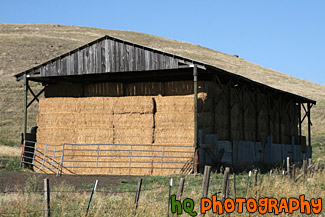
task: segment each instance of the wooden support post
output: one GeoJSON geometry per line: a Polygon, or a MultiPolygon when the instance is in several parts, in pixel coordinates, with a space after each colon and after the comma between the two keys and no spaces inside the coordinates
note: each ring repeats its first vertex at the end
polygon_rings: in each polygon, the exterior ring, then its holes
{"type": "Polygon", "coordinates": [[[301,123],[302,125],[301,120],[301,103],[298,103],[299,107],[298,108],[298,112],[299,126],[299,145],[302,146],[302,137],[301,139],[302,135],[302,127],[301,123]]]}
{"type": "Polygon", "coordinates": [[[49,179],[47,178],[45,179],[44,180],[44,199],[45,203],[44,210],[44,215],[45,217],[49,217],[50,215],[50,194],[49,179]]]}
{"type": "Polygon", "coordinates": [[[24,140],[26,139],[27,127],[28,122],[27,117],[28,119],[27,114],[27,108],[28,92],[28,81],[27,76],[28,75],[24,74],[24,122],[23,126],[24,140]]]}
{"type": "Polygon", "coordinates": [[[228,187],[229,171],[229,167],[226,167],[224,173],[223,181],[222,192],[222,201],[225,202],[223,201],[227,198],[228,194],[228,187]]]}
{"type": "Polygon", "coordinates": [[[197,66],[198,65],[194,64],[193,71],[193,77],[194,95],[194,146],[195,150],[194,157],[194,162],[193,167],[194,173],[196,173],[198,169],[197,167],[198,163],[197,151],[196,151],[198,148],[198,119],[197,121],[198,116],[198,112],[197,108],[198,104],[198,73],[197,66]]]}
{"type": "Polygon", "coordinates": [[[170,208],[171,204],[171,194],[173,182],[173,180],[171,177],[170,182],[169,190],[168,205],[168,217],[169,217],[170,208]]]}
{"type": "Polygon", "coordinates": [[[232,129],[231,118],[232,114],[231,109],[232,111],[231,98],[231,84],[230,82],[228,89],[228,100],[227,98],[228,102],[228,122],[229,128],[228,130],[229,134],[229,138],[228,136],[230,142],[232,142],[232,129]]]}
{"type": "Polygon", "coordinates": [[[312,164],[312,158],[308,158],[308,169],[312,164]]]}
{"type": "Polygon", "coordinates": [[[197,136],[198,128],[197,117],[198,109],[197,111],[198,101],[198,83],[197,85],[198,79],[197,66],[195,63],[193,70],[193,74],[194,80],[193,78],[194,86],[194,139],[195,147],[197,148],[197,136]]]}
{"type": "Polygon", "coordinates": [[[249,171],[247,183],[247,187],[246,196],[246,200],[248,197],[248,193],[250,185],[251,173],[251,171],[249,171]]]}
{"type": "Polygon", "coordinates": [[[282,120],[282,115],[281,117],[282,110],[281,105],[282,107],[282,101],[281,103],[282,99],[280,95],[279,100],[278,107],[279,123],[279,144],[282,144],[282,128],[281,124],[282,120]]]}
{"type": "Polygon", "coordinates": [[[242,89],[241,104],[242,121],[242,127],[241,125],[242,135],[242,140],[246,141],[244,140],[246,140],[245,129],[245,106],[244,93],[245,95],[244,89],[242,89]]]}
{"type": "Polygon", "coordinates": [[[216,129],[215,118],[215,114],[216,100],[216,96],[213,94],[211,109],[211,119],[212,123],[211,126],[212,129],[211,133],[214,134],[216,133],[216,129]]]}
{"type": "Polygon", "coordinates": [[[177,196],[177,200],[181,200],[181,195],[182,197],[184,187],[185,179],[186,178],[181,178],[180,180],[177,196]]]}
{"type": "Polygon", "coordinates": [[[270,96],[268,93],[267,98],[267,128],[268,134],[270,137],[271,133],[271,124],[270,109],[271,104],[270,100],[270,96]]]}
{"type": "Polygon", "coordinates": [[[306,159],[303,159],[303,171],[304,181],[306,179],[307,171],[307,163],[306,159]]]}
{"type": "Polygon", "coordinates": [[[307,105],[307,109],[308,115],[307,114],[308,118],[308,145],[311,146],[311,120],[310,113],[311,109],[311,105],[308,101],[307,105]]]}
{"type": "Polygon", "coordinates": [[[287,167],[287,175],[289,178],[290,174],[290,157],[287,157],[286,165],[287,167]]]}
{"type": "Polygon", "coordinates": [[[233,188],[234,194],[233,198],[235,199],[236,197],[236,176],[234,172],[233,174],[233,188]]]}
{"type": "Polygon", "coordinates": [[[257,184],[258,180],[258,171],[256,168],[254,171],[254,186],[256,187],[258,183],[257,184]]]}
{"type": "Polygon", "coordinates": [[[258,99],[257,90],[255,90],[255,101],[254,105],[255,111],[255,142],[258,142],[258,133],[259,131],[258,127],[259,129],[258,121],[259,117],[258,104],[258,99]]]}
{"type": "Polygon", "coordinates": [[[204,173],[204,175],[202,185],[202,189],[201,198],[206,198],[208,195],[209,183],[211,170],[211,166],[205,166],[204,173]]]}
{"type": "Polygon", "coordinates": [[[138,182],[137,191],[135,199],[135,213],[136,215],[137,206],[138,208],[138,203],[140,195],[141,188],[142,184],[142,178],[140,178],[138,182]]]}

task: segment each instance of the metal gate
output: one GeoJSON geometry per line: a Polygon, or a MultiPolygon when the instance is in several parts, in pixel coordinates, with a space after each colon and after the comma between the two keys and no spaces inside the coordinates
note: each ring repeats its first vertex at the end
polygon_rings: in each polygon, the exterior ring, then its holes
{"type": "Polygon", "coordinates": [[[67,143],[59,145],[54,145],[29,141],[25,141],[23,151],[21,158],[21,163],[32,166],[37,172],[41,171],[45,173],[57,173],[55,174],[60,175],[66,171],[72,174],[74,169],[93,169],[97,168],[102,169],[107,168],[124,169],[128,169],[129,176],[131,169],[157,169],[178,170],[182,173],[189,173],[193,170],[194,155],[194,151],[190,151],[185,149],[194,149],[193,146],[169,145],[134,144],[71,144],[67,143]]]}

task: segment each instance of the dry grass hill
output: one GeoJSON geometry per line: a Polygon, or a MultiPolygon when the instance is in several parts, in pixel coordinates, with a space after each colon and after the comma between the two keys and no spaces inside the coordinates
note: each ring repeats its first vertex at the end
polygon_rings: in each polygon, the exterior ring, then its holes
{"type": "MultiPolygon", "coordinates": [[[[22,128],[22,121],[23,95],[22,82],[16,82],[13,75],[66,52],[104,35],[109,35],[144,45],[204,62],[241,75],[279,89],[291,92],[316,100],[317,104],[312,110],[312,119],[313,125],[312,129],[313,143],[324,143],[325,139],[325,86],[321,85],[305,80],[298,79],[293,77],[258,65],[236,57],[196,45],[185,42],[177,41],[141,33],[126,31],[119,31],[85,27],[54,25],[32,24],[0,24],[0,136],[0,143],[18,145],[20,138],[19,134],[22,128]]],[[[35,103],[29,112],[30,125],[35,122],[37,107],[35,103]]],[[[40,88],[40,85],[34,84],[33,89],[40,88]]]]}

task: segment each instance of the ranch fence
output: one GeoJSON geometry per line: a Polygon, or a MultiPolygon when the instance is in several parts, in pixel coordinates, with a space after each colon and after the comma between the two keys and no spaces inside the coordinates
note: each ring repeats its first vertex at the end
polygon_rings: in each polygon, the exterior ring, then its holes
{"type": "MultiPolygon", "coordinates": [[[[259,171],[257,170],[249,171],[247,175],[237,177],[236,173],[230,174],[230,168],[226,167],[223,171],[223,176],[217,176],[217,183],[223,183],[220,185],[215,185],[215,180],[210,183],[210,176],[212,172],[211,166],[205,166],[203,177],[197,180],[189,179],[190,181],[185,182],[186,176],[179,178],[179,184],[173,184],[173,178],[170,178],[170,184],[167,184],[169,177],[164,177],[166,184],[159,187],[165,189],[163,192],[168,192],[168,200],[165,205],[168,206],[167,215],[171,214],[170,200],[171,202],[171,192],[175,193],[177,200],[180,200],[187,197],[186,193],[183,195],[186,189],[192,186],[202,186],[201,194],[201,198],[205,198],[211,195],[219,195],[223,202],[226,198],[235,198],[239,196],[243,198],[259,198],[259,192],[263,181],[268,183],[271,181],[277,176],[282,176],[282,182],[297,182],[300,177],[304,178],[305,183],[307,176],[312,177],[315,172],[323,172],[323,168],[321,169],[315,168],[315,164],[312,164],[311,160],[304,160],[302,172],[299,176],[295,177],[296,169],[295,164],[290,164],[290,160],[289,158],[282,169],[269,171],[269,173],[259,177],[259,171]]],[[[136,217],[137,213],[138,203],[140,199],[140,193],[143,191],[153,191],[159,188],[149,188],[144,184],[143,178],[140,178],[136,186],[134,184],[134,190],[119,191],[105,190],[98,190],[97,186],[98,180],[95,181],[91,190],[75,191],[59,191],[57,190],[51,191],[49,183],[50,181],[47,177],[44,181],[44,190],[34,191],[29,193],[43,194],[44,199],[41,205],[44,209],[33,209],[20,210],[19,213],[15,212],[10,212],[4,209],[0,210],[0,215],[3,216],[28,215],[36,215],[36,213],[41,213],[45,216],[51,216],[51,213],[62,212],[62,210],[53,208],[53,201],[50,199],[52,194],[61,193],[72,193],[76,194],[81,193],[90,193],[88,202],[87,199],[82,209],[86,209],[82,212],[87,216],[91,209],[92,200],[96,200],[95,194],[100,194],[100,193],[113,195],[127,193],[134,193],[135,198],[133,211],[132,215],[136,217]]],[[[20,191],[0,191],[0,194],[23,193],[20,191]]],[[[65,209],[65,213],[68,212],[80,212],[80,209],[71,208],[65,209]]],[[[230,212],[226,215],[230,217],[230,212]]]]}
{"type": "Polygon", "coordinates": [[[55,173],[57,176],[62,174],[64,170],[71,173],[73,169],[128,169],[128,175],[130,175],[132,169],[165,169],[177,170],[182,173],[187,173],[191,172],[194,162],[194,156],[193,152],[181,150],[184,148],[191,148],[194,146],[168,145],[129,144],[74,144],[66,143],[58,145],[49,144],[30,141],[25,141],[23,147],[21,158],[21,164],[24,164],[31,168],[37,168],[36,173],[40,171],[47,173],[55,173]],[[155,150],[150,149],[154,146],[155,150]]]}

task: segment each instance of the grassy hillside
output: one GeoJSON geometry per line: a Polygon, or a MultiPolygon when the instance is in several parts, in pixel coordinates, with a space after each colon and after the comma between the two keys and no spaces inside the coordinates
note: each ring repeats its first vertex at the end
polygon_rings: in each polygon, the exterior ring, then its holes
{"type": "MultiPolygon", "coordinates": [[[[95,39],[107,34],[116,37],[190,58],[198,60],[247,77],[266,84],[273,87],[298,94],[318,101],[316,106],[312,108],[312,119],[313,125],[312,129],[313,143],[324,143],[325,139],[325,86],[316,84],[312,82],[295,78],[285,74],[266,68],[236,57],[196,45],[136,32],[107,30],[103,29],[84,27],[54,25],[32,24],[17,25],[15,24],[0,24],[0,131],[0,143],[12,145],[16,144],[20,140],[19,135],[22,128],[23,106],[23,95],[22,82],[16,82],[13,75],[43,62],[95,39]]],[[[35,103],[29,110],[30,127],[35,124],[37,106],[35,103]]],[[[34,89],[41,89],[40,85],[32,83],[34,89]]]]}

